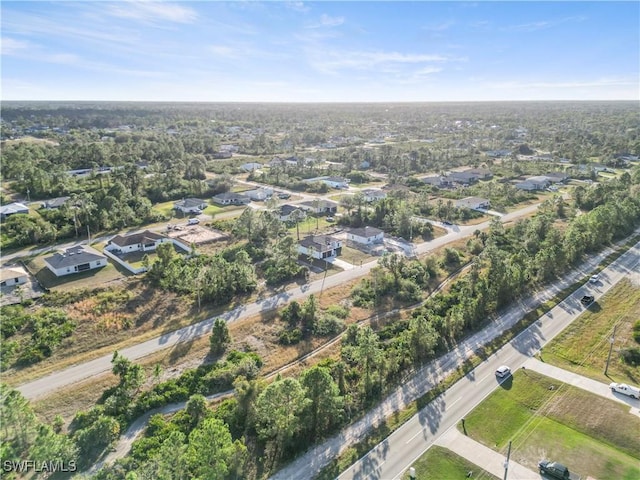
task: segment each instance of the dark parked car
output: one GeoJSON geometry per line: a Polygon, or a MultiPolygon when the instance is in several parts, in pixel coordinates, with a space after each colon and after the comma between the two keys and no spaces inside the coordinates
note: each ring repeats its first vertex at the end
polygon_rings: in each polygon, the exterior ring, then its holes
{"type": "Polygon", "coordinates": [[[588,295],[584,295],[581,299],[581,303],[586,306],[591,304],[594,300],[594,296],[588,295]]]}
{"type": "Polygon", "coordinates": [[[561,480],[580,480],[580,476],[569,472],[569,469],[565,466],[561,464],[556,462],[552,462],[545,460],[541,460],[538,465],[540,473],[544,474],[549,477],[561,480]]]}

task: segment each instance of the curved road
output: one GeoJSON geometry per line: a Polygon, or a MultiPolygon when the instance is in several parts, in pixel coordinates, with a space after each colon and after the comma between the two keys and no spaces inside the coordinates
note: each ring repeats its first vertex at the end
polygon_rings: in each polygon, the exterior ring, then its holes
{"type": "MultiPolygon", "coordinates": [[[[262,312],[272,310],[293,300],[300,300],[311,294],[320,294],[323,289],[331,288],[366,275],[377,265],[379,261],[375,260],[356,268],[342,272],[320,280],[294,288],[278,294],[234,309],[219,316],[210,318],[198,323],[118,351],[131,360],[135,360],[182,342],[190,341],[210,333],[214,321],[219,317],[229,322],[256,315],[262,312]]],[[[111,369],[111,354],[62,370],[22,385],[16,388],[28,399],[34,399],[66,386],[106,372],[111,369]]],[[[475,231],[489,228],[490,220],[477,225],[465,226],[450,226],[447,235],[417,245],[415,249],[416,255],[424,254],[457,240],[472,236],[475,231]]],[[[534,204],[503,216],[500,221],[508,222],[530,214],[536,211],[539,204],[534,204]]]]}
{"type": "MultiPolygon", "coordinates": [[[[536,352],[584,311],[579,299],[587,292],[597,299],[623,278],[633,277],[640,281],[640,243],[637,244],[600,273],[601,281],[597,284],[587,283],[566,298],[550,311],[428,405],[341,475],[338,479],[370,479],[387,480],[396,479],[444,433],[470,411],[498,386],[494,372],[499,365],[506,364],[513,369],[519,368],[536,352]]],[[[533,297],[511,306],[491,325],[460,343],[457,348],[422,368],[362,418],[323,443],[312,448],[272,477],[273,480],[304,480],[315,477],[326,465],[348,447],[364,438],[371,429],[381,424],[388,416],[401,409],[430,390],[450,374],[479,348],[519,321],[525,313],[591,272],[612,251],[608,248],[568,274],[560,281],[533,297]]]]}

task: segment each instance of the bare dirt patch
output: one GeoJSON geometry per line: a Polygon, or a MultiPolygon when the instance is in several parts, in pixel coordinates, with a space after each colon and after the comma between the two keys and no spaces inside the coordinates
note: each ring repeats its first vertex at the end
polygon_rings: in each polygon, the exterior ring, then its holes
{"type": "Polygon", "coordinates": [[[187,245],[196,244],[196,245],[227,239],[228,237],[225,233],[198,225],[181,225],[167,232],[166,233],[168,237],[177,239],[187,245]]]}

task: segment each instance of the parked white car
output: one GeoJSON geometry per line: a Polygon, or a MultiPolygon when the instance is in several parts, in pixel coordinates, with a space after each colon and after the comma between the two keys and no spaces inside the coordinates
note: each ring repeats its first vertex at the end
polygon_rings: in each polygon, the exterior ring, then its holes
{"type": "Polygon", "coordinates": [[[189,225],[195,225],[200,223],[200,220],[197,218],[190,218],[187,223],[189,225]]]}
{"type": "Polygon", "coordinates": [[[620,383],[614,383],[616,382],[610,384],[610,387],[613,392],[624,394],[636,399],[640,399],[640,388],[634,387],[626,384],[620,383]]]}
{"type": "Polygon", "coordinates": [[[593,283],[598,283],[600,276],[599,278],[599,274],[595,274],[590,277],[590,282],[593,283]]]}

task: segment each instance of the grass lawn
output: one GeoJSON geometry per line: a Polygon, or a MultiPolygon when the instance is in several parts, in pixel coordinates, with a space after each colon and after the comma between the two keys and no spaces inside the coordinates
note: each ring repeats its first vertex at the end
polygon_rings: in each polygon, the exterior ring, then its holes
{"type": "MultiPolygon", "coordinates": [[[[335,228],[335,222],[327,222],[326,217],[322,216],[321,217],[307,216],[304,220],[298,223],[298,228],[300,235],[300,239],[301,239],[308,235],[315,234],[322,234],[326,230],[330,228],[335,228]]],[[[297,239],[296,226],[294,225],[288,229],[288,230],[296,240],[297,239]]]]}
{"type": "Polygon", "coordinates": [[[354,248],[343,246],[341,254],[338,258],[351,264],[358,267],[362,264],[365,264],[380,257],[373,256],[354,248]]]}
{"type": "MultiPolygon", "coordinates": [[[[469,471],[473,472],[473,479],[496,479],[498,478],[448,449],[435,445],[430,448],[412,465],[415,469],[416,473],[416,480],[447,479],[464,479],[469,471]]],[[[407,472],[402,478],[405,480],[411,479],[407,472]]]]}
{"type": "Polygon", "coordinates": [[[589,475],[599,479],[640,479],[640,418],[629,413],[629,407],[619,403],[570,386],[532,371],[519,371],[486,399],[470,414],[466,416],[466,430],[469,436],[497,451],[505,452],[509,440],[513,440],[512,459],[535,470],[539,459],[546,458],[564,463],[573,471],[585,477],[589,475]]]}
{"type": "Polygon", "coordinates": [[[573,322],[558,336],[544,348],[542,357],[544,361],[606,383],[613,381],[636,384],[640,384],[640,366],[631,366],[622,362],[619,351],[633,347],[640,347],[638,343],[633,340],[632,331],[633,324],[639,319],[640,305],[640,287],[633,285],[630,281],[625,279],[612,288],[604,297],[599,300],[595,310],[590,309],[573,322]],[[608,370],[608,376],[603,375],[610,346],[609,340],[615,324],[617,326],[613,352],[608,370]]]}

